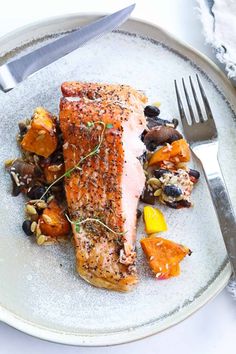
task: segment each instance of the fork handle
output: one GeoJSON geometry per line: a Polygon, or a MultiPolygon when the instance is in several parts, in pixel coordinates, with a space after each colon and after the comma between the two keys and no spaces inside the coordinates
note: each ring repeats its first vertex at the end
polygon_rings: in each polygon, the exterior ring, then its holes
{"type": "Polygon", "coordinates": [[[232,267],[233,273],[233,277],[236,281],[236,220],[234,210],[230,200],[229,194],[222,174],[218,160],[217,147],[217,143],[209,145],[206,150],[203,145],[200,146],[193,149],[195,153],[202,163],[206,179],[212,199],[218,219],[220,227],[224,240],[230,262],[232,267]]]}

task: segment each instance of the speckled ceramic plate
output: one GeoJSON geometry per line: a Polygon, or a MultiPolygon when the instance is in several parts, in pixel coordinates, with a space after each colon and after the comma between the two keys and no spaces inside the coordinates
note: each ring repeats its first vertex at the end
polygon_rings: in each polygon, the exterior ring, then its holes
{"type": "MultiPolygon", "coordinates": [[[[193,313],[219,292],[226,284],[230,276],[230,268],[210,197],[203,176],[193,194],[194,208],[186,210],[172,210],[162,207],[170,229],[163,236],[189,246],[193,252],[192,256],[185,259],[181,264],[182,271],[179,277],[164,281],[157,281],[150,272],[137,241],[138,257],[139,284],[133,292],[123,294],[94,288],[79,278],[75,271],[74,253],[71,245],[39,247],[21,232],[21,225],[23,218],[23,199],[11,197],[9,178],[1,167],[0,176],[1,195],[0,214],[1,225],[0,262],[0,319],[5,322],[25,332],[44,339],[62,343],[82,345],[109,345],[131,341],[156,333],[177,323],[193,313]]],[[[4,160],[18,155],[15,139],[17,128],[17,121],[31,115],[35,107],[41,105],[57,114],[60,94],[60,84],[66,80],[95,81],[130,84],[136,88],[145,91],[151,103],[157,100],[161,102],[161,117],[166,118],[178,117],[178,113],[172,81],[199,72],[211,103],[219,131],[220,147],[220,160],[233,203],[236,207],[235,173],[232,178],[231,171],[236,171],[236,161],[234,155],[236,150],[235,107],[235,92],[231,85],[214,64],[192,49],[181,43],[159,28],[153,25],[135,20],[130,20],[117,32],[111,33],[96,41],[89,44],[39,72],[7,94],[0,93],[0,118],[1,166],[4,160]]],[[[95,14],[84,16],[69,16],[53,19],[23,28],[0,39],[2,62],[51,40],[52,36],[70,30],[95,19],[95,14]]],[[[138,232],[138,240],[143,234],[143,226],[141,221],[138,232]]],[[[201,170],[196,161],[192,161],[193,165],[201,170]]]]}

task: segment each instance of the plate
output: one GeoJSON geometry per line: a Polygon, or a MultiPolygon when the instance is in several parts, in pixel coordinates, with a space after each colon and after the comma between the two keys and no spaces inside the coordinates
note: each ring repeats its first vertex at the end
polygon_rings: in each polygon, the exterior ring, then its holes
{"type": "MultiPolygon", "coordinates": [[[[186,210],[173,210],[162,207],[170,229],[163,236],[186,245],[192,249],[193,254],[181,263],[182,272],[179,277],[164,281],[157,281],[151,274],[138,243],[138,267],[140,282],[132,292],[123,294],[94,288],[79,278],[75,271],[74,253],[71,244],[57,246],[39,247],[22,233],[21,224],[24,217],[23,206],[23,198],[12,198],[10,192],[12,186],[2,166],[0,170],[1,192],[0,218],[1,222],[0,273],[1,284],[0,293],[0,316],[1,320],[25,332],[40,338],[62,343],[78,345],[111,345],[139,339],[163,330],[181,321],[198,309],[214,296],[226,285],[231,273],[224,245],[208,190],[198,161],[192,160],[192,166],[200,170],[202,177],[193,194],[194,208],[186,210]]],[[[0,159],[3,167],[4,160],[19,155],[15,141],[18,120],[30,117],[35,107],[42,106],[58,114],[61,82],[70,80],[110,82],[129,84],[146,93],[150,102],[161,101],[161,117],[167,119],[179,116],[174,92],[173,80],[199,73],[212,106],[219,131],[220,147],[220,161],[233,203],[236,207],[235,177],[231,172],[236,170],[234,154],[236,146],[235,111],[235,91],[220,70],[206,58],[189,47],[181,43],[156,26],[136,20],[129,20],[120,30],[109,34],[85,46],[37,73],[13,90],[6,94],[0,92],[0,111],[1,121],[0,138],[1,146],[0,159]]],[[[96,19],[97,15],[82,15],[57,18],[26,27],[0,39],[2,63],[15,55],[20,55],[39,46],[56,36],[96,19]]],[[[142,222],[138,230],[138,239],[144,235],[142,222]]]]}

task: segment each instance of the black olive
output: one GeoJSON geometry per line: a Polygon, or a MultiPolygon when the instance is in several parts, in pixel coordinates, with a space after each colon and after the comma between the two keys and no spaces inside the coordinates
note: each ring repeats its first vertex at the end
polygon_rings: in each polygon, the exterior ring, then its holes
{"type": "Polygon", "coordinates": [[[176,197],[180,196],[182,194],[182,190],[178,187],[174,185],[166,185],[163,190],[164,192],[167,196],[176,197]]]}
{"type": "Polygon", "coordinates": [[[189,173],[189,175],[197,179],[201,178],[200,177],[200,173],[196,170],[192,169],[190,169],[188,173],[189,173]]]}
{"type": "Polygon", "coordinates": [[[146,203],[147,204],[154,205],[155,203],[155,196],[154,196],[152,191],[151,191],[146,188],[145,188],[140,198],[142,202],[146,203]]]}
{"type": "Polygon", "coordinates": [[[139,219],[141,217],[142,213],[140,209],[137,209],[137,219],[139,219]]]}
{"type": "Polygon", "coordinates": [[[31,228],[32,221],[30,220],[25,220],[22,225],[22,228],[26,235],[29,236],[33,235],[33,231],[32,233],[31,228]]]}
{"type": "Polygon", "coordinates": [[[178,119],[174,119],[176,118],[172,119],[172,123],[174,126],[175,129],[177,127],[179,123],[178,119]]]}
{"type": "MultiPolygon", "coordinates": [[[[34,186],[28,191],[27,196],[31,199],[40,199],[45,192],[46,190],[47,189],[43,186],[34,186]]],[[[46,200],[46,195],[45,198],[46,200]]]]}
{"type": "Polygon", "coordinates": [[[144,112],[145,116],[148,117],[155,117],[159,115],[160,114],[160,110],[157,106],[153,106],[149,105],[145,107],[144,112]]]}
{"type": "Polygon", "coordinates": [[[159,179],[160,178],[165,174],[172,174],[172,172],[166,169],[157,169],[159,170],[154,170],[154,176],[159,179]]]}

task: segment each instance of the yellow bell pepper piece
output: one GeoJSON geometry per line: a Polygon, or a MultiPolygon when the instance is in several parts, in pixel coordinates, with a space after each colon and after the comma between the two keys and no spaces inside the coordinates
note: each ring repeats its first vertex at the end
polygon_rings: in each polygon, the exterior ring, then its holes
{"type": "Polygon", "coordinates": [[[144,217],[145,227],[147,234],[151,234],[162,231],[166,231],[167,229],[167,225],[163,214],[159,209],[151,207],[152,206],[145,206],[143,212],[144,217]]]}

